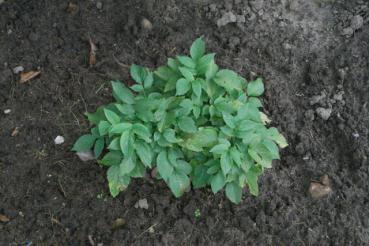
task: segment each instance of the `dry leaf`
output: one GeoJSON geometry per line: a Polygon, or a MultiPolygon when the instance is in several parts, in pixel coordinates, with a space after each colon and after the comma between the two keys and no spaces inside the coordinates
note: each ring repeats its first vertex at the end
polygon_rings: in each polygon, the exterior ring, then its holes
{"type": "Polygon", "coordinates": [[[0,222],[4,222],[2,223],[8,222],[11,220],[6,216],[2,214],[0,214],[0,222]]]}
{"type": "Polygon", "coordinates": [[[67,12],[73,14],[77,12],[78,12],[79,9],[77,4],[71,3],[71,1],[68,5],[67,9],[66,10],[67,12]]]}
{"type": "Polygon", "coordinates": [[[19,131],[19,127],[15,127],[11,134],[12,137],[16,137],[14,136],[18,135],[19,131]]]}
{"type": "Polygon", "coordinates": [[[20,74],[20,83],[24,83],[34,78],[40,74],[42,72],[39,70],[35,70],[37,71],[23,72],[20,74]]]}
{"type": "Polygon", "coordinates": [[[92,41],[90,37],[89,41],[90,45],[89,61],[89,65],[92,66],[96,64],[96,55],[97,47],[92,41]]]}

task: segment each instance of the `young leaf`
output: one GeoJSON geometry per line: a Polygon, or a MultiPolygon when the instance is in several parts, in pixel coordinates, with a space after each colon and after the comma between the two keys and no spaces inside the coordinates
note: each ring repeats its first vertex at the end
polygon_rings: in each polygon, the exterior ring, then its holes
{"type": "Polygon", "coordinates": [[[211,188],[214,194],[216,193],[224,187],[226,180],[225,182],[225,178],[222,172],[218,172],[217,174],[211,177],[211,188]]]}
{"type": "Polygon", "coordinates": [[[99,160],[98,163],[105,166],[110,166],[119,165],[121,163],[123,156],[121,152],[122,151],[110,151],[102,158],[104,159],[99,160]]]}
{"type": "Polygon", "coordinates": [[[147,127],[142,124],[138,123],[135,123],[132,129],[134,133],[142,139],[149,143],[151,142],[151,135],[150,131],[147,127]]]}
{"type": "Polygon", "coordinates": [[[189,133],[193,133],[197,131],[197,127],[196,127],[195,123],[192,118],[185,116],[180,118],[179,117],[178,124],[179,128],[183,131],[189,133]]]}
{"type": "Polygon", "coordinates": [[[183,65],[186,67],[190,68],[192,69],[196,67],[196,64],[190,57],[186,56],[177,56],[177,60],[183,65]]]}
{"type": "Polygon", "coordinates": [[[111,130],[110,128],[109,133],[114,134],[120,134],[127,130],[130,130],[132,128],[132,124],[130,123],[119,123],[111,127],[111,130]]]}
{"type": "Polygon", "coordinates": [[[165,131],[164,129],[163,135],[166,140],[170,143],[177,143],[182,141],[182,140],[175,137],[175,131],[172,129],[166,129],[165,131]]]}
{"type": "Polygon", "coordinates": [[[234,203],[238,204],[241,200],[242,196],[242,190],[239,185],[235,182],[231,182],[226,185],[226,195],[229,199],[230,200],[234,203]]]}
{"type": "Polygon", "coordinates": [[[264,91],[264,85],[261,79],[259,78],[254,81],[248,83],[247,88],[247,92],[248,96],[254,96],[256,97],[262,95],[264,91]]]}
{"type": "Polygon", "coordinates": [[[111,126],[111,124],[109,122],[105,121],[100,121],[98,124],[98,131],[100,136],[104,136],[108,134],[109,130],[109,129],[111,126]]]}
{"type": "Polygon", "coordinates": [[[130,68],[130,74],[133,79],[138,83],[141,84],[143,83],[145,78],[146,78],[146,69],[140,66],[133,64],[132,64],[130,68]]]}
{"type": "Polygon", "coordinates": [[[146,77],[144,81],[144,88],[147,89],[151,88],[153,84],[154,81],[153,74],[152,72],[148,72],[146,77]]]}
{"type": "Polygon", "coordinates": [[[238,75],[234,71],[226,69],[224,69],[219,71],[218,71],[213,79],[215,83],[229,91],[235,90],[240,91],[242,90],[242,86],[241,81],[238,75]]]}
{"type": "Polygon", "coordinates": [[[167,153],[165,150],[160,152],[157,158],[157,168],[159,173],[164,180],[167,180],[172,174],[174,170],[174,169],[170,163],[169,163],[167,155],[167,153]]]}
{"type": "Polygon", "coordinates": [[[122,153],[127,157],[129,157],[132,155],[133,149],[133,142],[132,135],[130,130],[127,130],[123,132],[120,139],[120,145],[122,153]]]}
{"type": "Polygon", "coordinates": [[[178,80],[176,84],[176,95],[183,95],[185,94],[190,90],[191,86],[190,81],[189,83],[186,79],[182,78],[178,80]]]}
{"type": "Polygon", "coordinates": [[[227,152],[226,152],[222,154],[221,157],[220,161],[221,167],[222,170],[224,175],[227,175],[231,170],[233,166],[233,162],[231,158],[229,153],[227,152]]]}
{"type": "Polygon", "coordinates": [[[179,67],[179,70],[183,76],[184,76],[186,80],[190,81],[190,82],[194,80],[194,76],[190,70],[188,68],[184,67],[179,67]]]}
{"type": "Polygon", "coordinates": [[[199,98],[201,97],[202,87],[201,82],[202,84],[201,80],[197,79],[193,81],[192,84],[193,91],[195,95],[199,98]]]}
{"type": "Polygon", "coordinates": [[[204,75],[208,70],[212,63],[213,64],[214,64],[214,60],[215,54],[213,53],[209,54],[207,54],[203,56],[198,60],[197,65],[197,71],[200,75],[204,75]]]}
{"type": "Polygon", "coordinates": [[[232,129],[234,129],[236,127],[234,117],[230,114],[226,112],[223,112],[222,115],[223,115],[223,119],[227,126],[231,128],[232,129]]]}
{"type": "Polygon", "coordinates": [[[107,148],[110,150],[120,150],[120,137],[117,137],[112,140],[107,148]]]}
{"type": "Polygon", "coordinates": [[[91,149],[96,139],[96,137],[90,134],[86,134],[86,135],[81,136],[76,142],[73,147],[72,150],[77,152],[89,150],[91,149]]]}
{"type": "Polygon", "coordinates": [[[152,167],[151,165],[153,158],[154,154],[151,147],[146,143],[142,141],[137,141],[135,146],[136,152],[139,158],[145,166],[150,168],[152,167]]]}
{"type": "Polygon", "coordinates": [[[133,91],[138,92],[144,91],[143,90],[143,86],[139,84],[136,84],[130,87],[133,91]]]}
{"type": "Polygon", "coordinates": [[[96,159],[99,158],[99,157],[101,154],[103,150],[105,142],[104,144],[104,138],[100,138],[95,142],[94,151],[95,157],[96,159]]]}
{"type": "Polygon", "coordinates": [[[187,175],[186,175],[182,173],[174,172],[169,178],[169,186],[171,190],[175,197],[177,197],[177,198],[183,195],[183,194],[187,189],[190,185],[190,181],[187,175]]]}
{"type": "Polygon", "coordinates": [[[241,154],[239,150],[238,150],[234,147],[233,146],[230,150],[230,155],[232,159],[237,165],[239,168],[242,165],[241,154]]]}
{"type": "Polygon", "coordinates": [[[112,125],[118,124],[120,122],[120,118],[117,114],[110,110],[106,109],[104,109],[104,112],[107,119],[112,125]]]}
{"type": "Polygon", "coordinates": [[[133,104],[134,102],[134,97],[131,91],[120,82],[116,81],[112,81],[113,95],[116,100],[122,102],[129,104],[133,104]]]}
{"type": "Polygon", "coordinates": [[[194,61],[196,61],[198,60],[204,55],[205,51],[205,42],[203,41],[201,37],[195,40],[191,46],[190,51],[191,56],[194,61]]]}

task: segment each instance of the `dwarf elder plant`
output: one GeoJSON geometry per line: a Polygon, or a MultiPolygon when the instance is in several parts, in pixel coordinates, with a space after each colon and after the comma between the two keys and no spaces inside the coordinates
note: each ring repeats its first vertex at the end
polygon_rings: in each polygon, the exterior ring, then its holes
{"type": "Polygon", "coordinates": [[[273,159],[279,159],[279,147],[288,146],[285,139],[275,127],[266,128],[267,116],[258,110],[263,106],[258,98],[265,91],[261,78],[248,82],[233,70],[221,69],[214,62],[215,53],[205,54],[205,44],[200,37],[191,45],[190,56],[180,56],[168,59],[167,65],[160,67],[154,71],[135,65],[130,66],[130,74],[136,84],[129,88],[119,81],[111,81],[115,102],[99,107],[95,113],[87,113],[88,120],[94,125],[90,134],[83,135],[76,142],[72,150],[79,152],[92,149],[99,164],[108,167],[107,176],[111,195],[114,197],[127,188],[133,178],[143,177],[148,169],[157,169],[157,178],[163,180],[169,187],[175,197],[180,197],[191,185],[195,188],[210,186],[212,191],[216,193],[224,188],[226,196],[234,203],[240,203],[242,195],[242,189],[247,185],[251,194],[258,195],[258,178],[266,168],[271,168],[273,159]]]}

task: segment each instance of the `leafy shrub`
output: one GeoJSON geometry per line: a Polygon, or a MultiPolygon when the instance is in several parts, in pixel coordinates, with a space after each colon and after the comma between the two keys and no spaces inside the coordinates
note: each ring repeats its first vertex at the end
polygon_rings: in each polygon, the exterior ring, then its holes
{"type": "Polygon", "coordinates": [[[143,177],[148,169],[156,168],[157,178],[164,180],[176,197],[180,197],[191,185],[195,188],[210,186],[214,194],[225,187],[226,196],[234,203],[240,203],[243,189],[247,183],[251,195],[258,195],[258,178],[265,168],[271,168],[273,159],[279,159],[279,150],[277,145],[282,148],[288,145],[285,139],[274,127],[268,128],[265,125],[269,118],[258,109],[263,106],[258,97],[265,91],[261,78],[248,82],[234,71],[220,68],[214,62],[215,53],[205,54],[205,44],[200,37],[191,45],[190,56],[178,56],[174,59],[170,57],[166,66],[162,66],[153,72],[140,66],[132,65],[129,72],[136,84],[128,88],[119,81],[112,81],[113,96],[116,101],[105,106],[99,107],[95,113],[87,113],[87,117],[94,126],[89,134],[81,136],[74,145],[73,150],[78,152],[92,149],[100,165],[108,166],[107,175],[111,195],[115,197],[128,186],[132,178],[143,177]],[[103,157],[99,159],[103,152],[103,157]]]}

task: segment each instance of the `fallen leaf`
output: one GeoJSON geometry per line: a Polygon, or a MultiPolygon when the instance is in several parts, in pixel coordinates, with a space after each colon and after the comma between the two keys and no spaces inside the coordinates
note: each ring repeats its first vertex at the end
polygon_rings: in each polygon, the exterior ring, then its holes
{"type": "Polygon", "coordinates": [[[323,175],[320,179],[321,183],[326,186],[330,186],[331,184],[331,182],[327,174],[323,175]]]}
{"type": "Polygon", "coordinates": [[[6,216],[2,214],[0,214],[0,222],[4,222],[2,223],[8,222],[11,220],[6,216]]]}
{"type": "Polygon", "coordinates": [[[19,127],[15,127],[11,134],[12,137],[16,137],[14,136],[18,135],[19,131],[19,127]]]}
{"type": "Polygon", "coordinates": [[[125,225],[126,223],[126,222],[123,218],[119,218],[115,220],[112,225],[112,229],[117,229],[125,225]]]}
{"type": "Polygon", "coordinates": [[[76,14],[74,13],[78,12],[79,8],[78,5],[70,2],[68,5],[68,7],[66,9],[67,12],[72,14],[76,14]]]}
{"type": "Polygon", "coordinates": [[[89,61],[89,65],[92,66],[96,64],[96,55],[97,47],[92,41],[90,37],[89,41],[90,45],[89,61]]]}
{"type": "Polygon", "coordinates": [[[22,72],[20,75],[20,83],[24,83],[34,78],[40,74],[42,72],[39,70],[34,70],[36,71],[22,72]]]}

